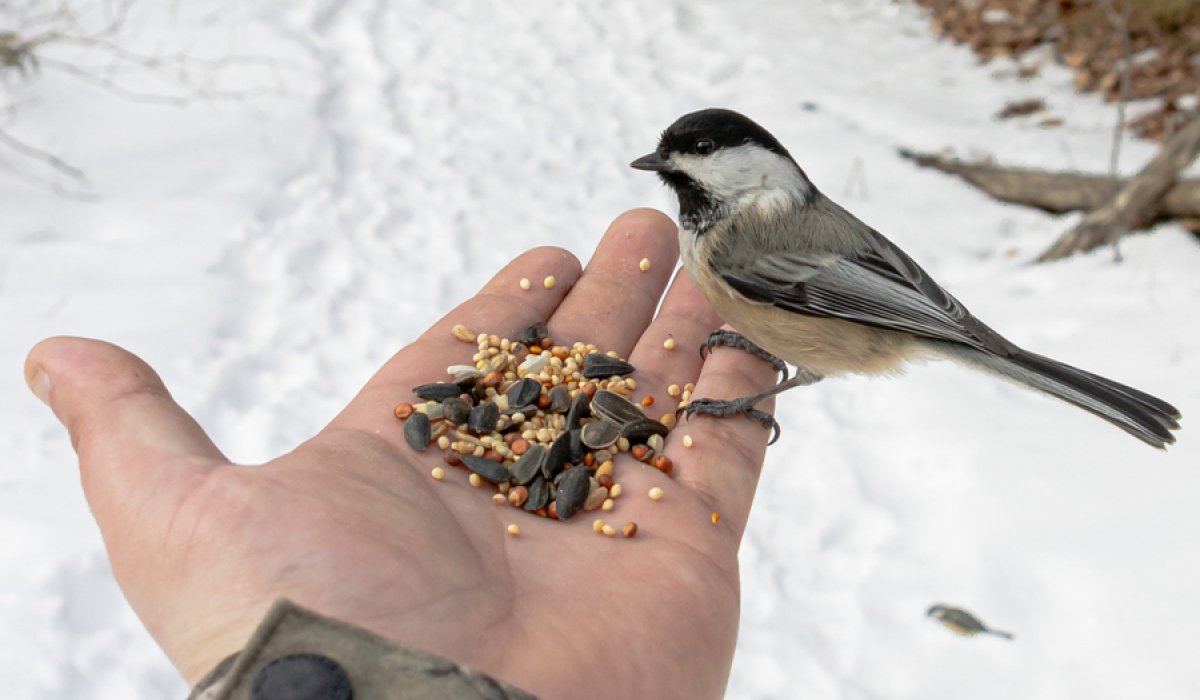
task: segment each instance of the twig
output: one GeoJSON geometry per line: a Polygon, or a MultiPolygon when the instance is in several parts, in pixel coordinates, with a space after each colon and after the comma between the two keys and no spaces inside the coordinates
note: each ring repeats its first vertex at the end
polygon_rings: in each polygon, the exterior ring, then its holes
{"type": "MultiPolygon", "coordinates": [[[[1128,100],[1133,66],[1133,49],[1129,26],[1131,0],[1123,0],[1120,13],[1116,6],[1117,0],[1106,0],[1105,11],[1122,41],[1124,53],[1124,59],[1120,74],[1119,91],[1117,109],[1117,120],[1114,130],[1113,141],[1110,159],[1110,176],[1115,179],[1118,174],[1119,157],[1126,121],[1126,105],[1128,100]]],[[[1108,235],[1107,243],[1111,244],[1114,256],[1114,262],[1123,262],[1119,246],[1119,239],[1123,231],[1114,228],[1108,235]]]]}

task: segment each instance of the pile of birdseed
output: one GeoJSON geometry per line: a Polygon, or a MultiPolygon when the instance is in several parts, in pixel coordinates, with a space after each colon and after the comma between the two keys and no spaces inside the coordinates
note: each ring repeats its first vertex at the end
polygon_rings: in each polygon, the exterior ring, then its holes
{"type": "MultiPolygon", "coordinates": [[[[424,451],[436,443],[447,465],[467,468],[474,486],[496,485],[493,500],[548,518],[565,521],[583,511],[611,510],[622,486],[614,480],[615,457],[623,452],[671,476],[673,464],[663,452],[664,439],[676,421],[672,412],[657,420],[647,417],[643,409],[654,404],[651,396],[636,404],[629,398],[637,386],[634,367],[611,352],[602,354],[593,344],[576,343],[571,347],[555,345],[544,324],[537,323],[521,332],[515,340],[477,333],[459,324],[452,331],[457,339],[478,345],[473,363],[447,367],[450,380],[413,387],[413,393],[425,403],[399,403],[394,410],[397,418],[405,421],[404,437],[413,450],[424,451]]],[[[693,388],[690,384],[682,388],[672,384],[667,393],[686,405],[693,388]]],[[[618,531],[598,518],[593,525],[596,531],[613,537],[618,531]]],[[[628,523],[620,530],[627,538],[636,534],[636,523],[628,523]]],[[[446,471],[440,467],[433,469],[433,478],[443,479],[446,471]]],[[[509,534],[518,535],[520,529],[510,525],[509,534]]]]}

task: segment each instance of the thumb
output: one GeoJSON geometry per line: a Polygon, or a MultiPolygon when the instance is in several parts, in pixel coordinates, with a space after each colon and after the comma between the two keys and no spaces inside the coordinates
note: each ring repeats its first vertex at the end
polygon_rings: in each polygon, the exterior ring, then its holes
{"type": "Polygon", "coordinates": [[[141,359],[110,343],[80,338],[58,337],[42,341],[31,350],[25,363],[25,377],[32,391],[48,405],[67,429],[79,458],[84,493],[107,540],[111,529],[123,530],[121,519],[141,510],[147,502],[169,503],[177,501],[198,474],[227,461],[195,421],[171,397],[157,374],[141,359]]]}

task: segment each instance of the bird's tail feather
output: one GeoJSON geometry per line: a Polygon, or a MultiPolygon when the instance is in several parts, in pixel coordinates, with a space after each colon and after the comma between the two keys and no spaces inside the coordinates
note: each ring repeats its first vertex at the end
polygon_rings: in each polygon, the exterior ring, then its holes
{"type": "Polygon", "coordinates": [[[984,630],[984,633],[1000,637],[1007,640],[1013,640],[1014,636],[1012,633],[988,628],[984,630]]]}
{"type": "Polygon", "coordinates": [[[1036,354],[1021,350],[1009,357],[1002,357],[957,344],[938,343],[938,349],[952,358],[999,375],[1077,406],[1113,424],[1154,447],[1162,449],[1176,441],[1171,432],[1179,428],[1180,412],[1173,406],[1153,396],[1119,383],[1036,354]]]}

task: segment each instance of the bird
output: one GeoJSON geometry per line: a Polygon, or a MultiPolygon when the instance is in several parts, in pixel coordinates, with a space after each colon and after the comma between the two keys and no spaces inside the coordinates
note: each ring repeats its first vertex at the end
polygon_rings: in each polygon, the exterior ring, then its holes
{"type": "Polygon", "coordinates": [[[938,621],[949,630],[964,637],[972,637],[982,634],[989,634],[1009,640],[1015,638],[1012,633],[989,628],[969,612],[960,608],[952,607],[941,604],[936,604],[929,608],[926,614],[938,621]]]}
{"type": "Polygon", "coordinates": [[[738,347],[772,363],[783,379],[768,391],[729,401],[696,397],[680,410],[689,418],[696,414],[723,417],[745,415],[772,431],[771,444],[780,437],[779,423],[754,405],[785,390],[843,374],[894,375],[912,360],[948,359],[1057,398],[1100,417],[1157,449],[1174,443],[1181,415],[1174,406],[1150,394],[1018,347],[974,316],[903,250],[820,191],[778,139],[750,118],[729,109],[711,108],[685,114],[663,131],[655,151],[631,162],[632,168],[655,173],[679,198],[679,255],[690,279],[731,330],[716,330],[702,345],[700,354],[719,346],[738,347]],[[788,377],[788,363],[796,367],[795,376],[788,377]]]}

